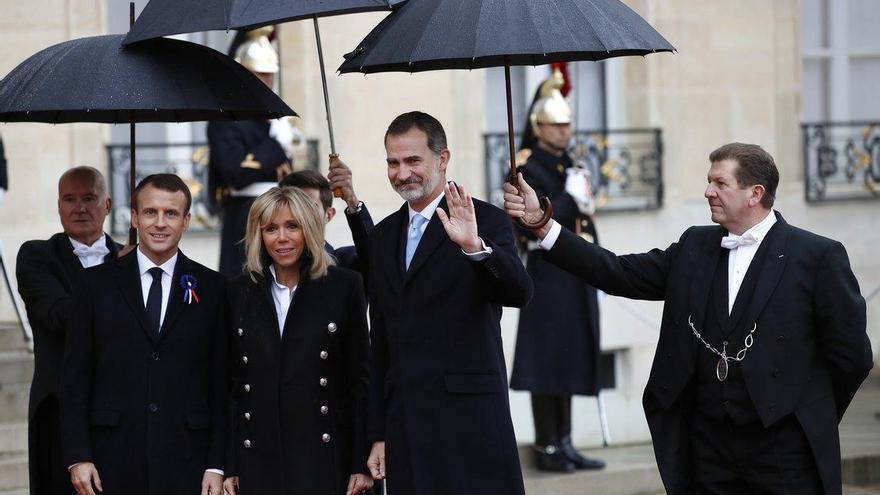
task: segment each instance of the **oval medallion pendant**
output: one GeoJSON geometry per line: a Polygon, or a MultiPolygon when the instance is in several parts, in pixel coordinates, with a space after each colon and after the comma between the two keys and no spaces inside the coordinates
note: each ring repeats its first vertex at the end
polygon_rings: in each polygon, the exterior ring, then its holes
{"type": "Polygon", "coordinates": [[[719,382],[724,382],[728,376],[729,369],[727,360],[725,357],[721,357],[718,361],[716,367],[716,376],[719,382]]]}

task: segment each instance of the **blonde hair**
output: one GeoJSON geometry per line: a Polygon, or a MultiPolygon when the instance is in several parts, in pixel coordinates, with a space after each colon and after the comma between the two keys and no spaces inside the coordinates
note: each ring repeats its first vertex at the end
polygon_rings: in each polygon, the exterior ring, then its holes
{"type": "Polygon", "coordinates": [[[244,242],[246,263],[245,267],[250,274],[252,280],[256,281],[255,274],[263,274],[264,260],[268,255],[262,240],[262,229],[281,208],[288,208],[303,231],[305,250],[311,257],[310,278],[315,279],[326,275],[329,266],[334,265],[336,261],[325,251],[324,226],[322,213],[317,205],[305,192],[293,187],[275,187],[256,198],[249,211],[244,242]]]}

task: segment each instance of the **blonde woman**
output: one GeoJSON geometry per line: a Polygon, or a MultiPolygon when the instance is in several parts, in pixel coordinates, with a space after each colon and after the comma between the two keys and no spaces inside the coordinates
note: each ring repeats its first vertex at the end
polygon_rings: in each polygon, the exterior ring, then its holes
{"type": "Polygon", "coordinates": [[[258,197],[249,210],[245,239],[246,273],[231,282],[230,294],[232,334],[231,350],[233,389],[230,471],[224,486],[229,495],[299,494],[320,495],[357,495],[371,488],[372,481],[366,474],[365,399],[368,376],[367,362],[368,336],[362,283],[359,274],[337,266],[324,248],[323,221],[317,204],[298,188],[275,188],[258,197]]]}

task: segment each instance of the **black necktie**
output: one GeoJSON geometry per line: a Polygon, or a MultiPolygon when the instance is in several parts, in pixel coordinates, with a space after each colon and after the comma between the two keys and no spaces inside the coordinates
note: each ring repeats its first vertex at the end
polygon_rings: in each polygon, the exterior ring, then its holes
{"type": "Polygon", "coordinates": [[[155,334],[158,335],[160,331],[160,325],[162,301],[162,289],[161,282],[163,270],[158,267],[154,267],[148,270],[153,279],[148,295],[146,306],[146,313],[148,322],[150,323],[155,334]]]}

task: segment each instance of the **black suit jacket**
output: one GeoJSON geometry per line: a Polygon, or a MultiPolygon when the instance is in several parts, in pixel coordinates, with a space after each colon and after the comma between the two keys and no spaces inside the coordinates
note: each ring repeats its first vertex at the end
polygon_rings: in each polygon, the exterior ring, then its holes
{"type": "MultiPolygon", "coordinates": [[[[17,255],[16,272],[19,292],[25,305],[29,321],[33,330],[35,366],[29,401],[29,419],[33,417],[42,402],[48,398],[57,398],[58,384],[58,372],[61,366],[68,323],[74,313],[74,295],[76,287],[81,283],[85,270],[74,252],[69,237],[63,233],[57,233],[47,240],[35,240],[24,242],[17,255]]],[[[122,247],[105,234],[106,244],[110,252],[105,258],[105,262],[115,259],[118,251],[122,247]]]]}
{"type": "Polygon", "coordinates": [[[226,324],[226,281],[221,275],[178,254],[170,295],[160,335],[156,337],[147,323],[136,251],[121,258],[85,271],[85,282],[76,299],[78,316],[71,321],[62,370],[61,415],[63,455],[66,466],[87,460],[95,463],[106,493],[174,494],[199,493],[201,481],[206,468],[225,468],[225,429],[227,417],[226,324]],[[197,279],[198,302],[185,304],[180,279],[185,274],[197,279]]]}
{"type": "MultiPolygon", "coordinates": [[[[523,307],[531,297],[532,283],[516,254],[511,222],[500,209],[474,199],[480,237],[494,250],[486,260],[473,262],[448,237],[436,213],[429,222],[407,272],[403,270],[406,235],[409,218],[407,204],[378,224],[370,234],[371,311],[371,377],[368,433],[371,440],[386,440],[388,464],[410,463],[418,494],[454,494],[523,493],[522,477],[509,409],[506,372],[499,324],[503,306],[523,307]],[[408,459],[395,454],[408,449],[408,459]]],[[[445,199],[439,205],[446,208],[445,199]]]]}
{"type": "Polygon", "coordinates": [[[365,433],[368,368],[368,337],[365,300],[360,276],[353,271],[333,266],[326,276],[313,280],[303,273],[287,315],[283,334],[279,330],[268,270],[254,282],[249,275],[242,275],[231,283],[229,299],[233,309],[229,320],[233,369],[232,448],[229,475],[240,475],[241,494],[343,494],[352,473],[365,473],[368,448],[365,433]]]}
{"type": "MultiPolygon", "coordinates": [[[[747,390],[763,425],[767,427],[794,413],[807,435],[826,493],[841,494],[840,450],[837,424],[874,362],[866,330],[866,308],[844,248],[840,243],[789,225],[777,212],[776,234],[769,241],[767,260],[740,324],[749,328],[757,324],[753,345],[740,365],[747,390]]],[[[720,240],[727,232],[717,225],[689,228],[676,243],[664,250],[621,256],[588,243],[564,229],[546,258],[610,294],[631,298],[665,301],[658,345],[643,401],[661,474],[668,493],[693,493],[688,421],[694,411],[694,395],[691,387],[697,352],[709,352],[698,344],[687,320],[699,326],[704,320],[712,276],[721,253],[720,240]]]]}
{"type": "Polygon", "coordinates": [[[7,161],[5,157],[2,139],[0,139],[0,188],[8,190],[8,180],[7,161]]]}
{"type": "Polygon", "coordinates": [[[368,235],[374,226],[372,218],[366,206],[362,205],[361,211],[349,214],[346,210],[345,217],[352,235],[353,245],[334,248],[330,245],[326,244],[327,251],[335,258],[340,266],[356,271],[362,275],[365,286],[368,280],[368,235]]]}

